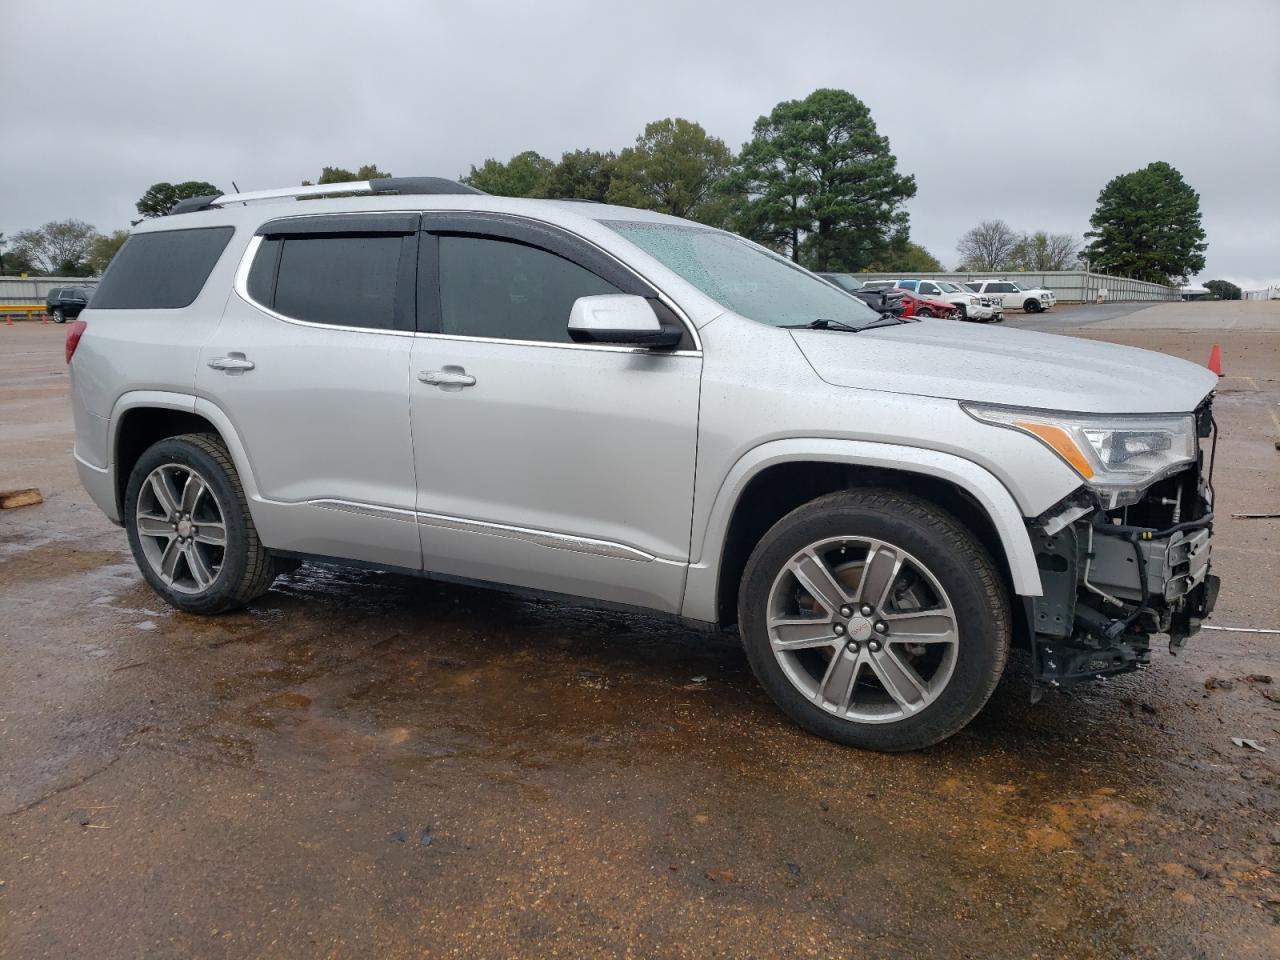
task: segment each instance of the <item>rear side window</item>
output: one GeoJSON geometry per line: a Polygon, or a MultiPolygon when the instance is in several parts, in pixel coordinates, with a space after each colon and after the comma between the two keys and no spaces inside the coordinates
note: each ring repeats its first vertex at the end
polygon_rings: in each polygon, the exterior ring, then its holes
{"type": "Polygon", "coordinates": [[[897,287],[901,289],[905,289],[913,291],[917,290],[918,281],[912,280],[902,280],[897,283],[897,287]]]}
{"type": "Polygon", "coordinates": [[[571,344],[567,326],[574,300],[584,296],[621,293],[618,288],[572,261],[536,247],[500,239],[471,236],[441,235],[439,241],[441,332],[445,334],[571,344]]]}
{"type": "Polygon", "coordinates": [[[284,316],[313,323],[376,329],[396,328],[396,297],[403,252],[413,239],[396,235],[331,235],[287,236],[262,240],[247,278],[247,291],[252,299],[284,316]]]}
{"type": "Polygon", "coordinates": [[[126,242],[109,266],[93,297],[93,309],[174,309],[188,306],[196,299],[233,234],[233,227],[226,226],[133,234],[126,242]]]}

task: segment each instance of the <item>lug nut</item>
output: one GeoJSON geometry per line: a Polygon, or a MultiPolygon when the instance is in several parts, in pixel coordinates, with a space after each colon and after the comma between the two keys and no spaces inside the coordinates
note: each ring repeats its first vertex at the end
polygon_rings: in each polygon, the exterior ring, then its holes
{"type": "Polygon", "coordinates": [[[847,605],[840,607],[839,612],[840,616],[847,618],[852,615],[852,608],[847,605]]]}
{"type": "Polygon", "coordinates": [[[879,652],[881,649],[881,645],[877,640],[872,640],[868,642],[868,647],[871,652],[879,652]]]}
{"type": "Polygon", "coordinates": [[[843,635],[845,632],[845,627],[841,624],[836,623],[833,627],[833,630],[836,635],[843,635]]]}
{"type": "Polygon", "coordinates": [[[855,653],[858,653],[860,648],[860,644],[855,640],[850,641],[848,646],[849,650],[855,653]]]}
{"type": "Polygon", "coordinates": [[[887,633],[887,624],[883,621],[878,621],[874,626],[874,630],[879,633],[887,633]]]}
{"type": "Polygon", "coordinates": [[[869,616],[873,613],[873,609],[870,605],[864,604],[861,608],[861,614],[864,616],[869,616]]]}

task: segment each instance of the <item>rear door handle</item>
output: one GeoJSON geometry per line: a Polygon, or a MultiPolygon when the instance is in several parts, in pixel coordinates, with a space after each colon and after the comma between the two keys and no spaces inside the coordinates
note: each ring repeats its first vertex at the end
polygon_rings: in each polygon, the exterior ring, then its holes
{"type": "Polygon", "coordinates": [[[439,387],[446,390],[456,390],[475,385],[476,381],[475,377],[466,373],[463,368],[456,366],[447,366],[440,370],[419,371],[418,380],[422,383],[439,387]]]}
{"type": "Polygon", "coordinates": [[[230,374],[239,374],[255,369],[255,363],[247,359],[243,353],[233,352],[227,356],[212,358],[206,363],[211,369],[221,370],[230,374]]]}

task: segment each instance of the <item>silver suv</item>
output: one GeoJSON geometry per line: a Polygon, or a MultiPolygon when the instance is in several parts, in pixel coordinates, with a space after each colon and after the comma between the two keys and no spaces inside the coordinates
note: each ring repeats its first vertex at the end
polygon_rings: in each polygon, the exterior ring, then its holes
{"type": "Polygon", "coordinates": [[[1180,645],[1212,608],[1217,580],[1208,574],[1212,495],[1202,446],[1211,435],[1213,373],[1169,356],[1095,342],[883,315],[768,250],[725,232],[652,212],[590,203],[496,198],[429,177],[198,198],[135,231],[68,335],[79,475],[97,505],[124,529],[143,576],[175,608],[208,615],[249,604],[302,559],[335,561],[643,609],[711,630],[736,624],[755,674],[778,705],[805,729],[846,744],[885,750],[920,749],[961,729],[992,694],[1013,644],[1029,650],[1036,684],[1057,686],[1144,665],[1154,632],[1180,645]]]}

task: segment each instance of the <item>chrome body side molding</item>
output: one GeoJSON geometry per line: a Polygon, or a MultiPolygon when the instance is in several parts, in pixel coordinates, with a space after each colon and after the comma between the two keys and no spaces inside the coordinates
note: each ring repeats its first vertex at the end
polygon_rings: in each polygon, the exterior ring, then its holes
{"type": "Polygon", "coordinates": [[[458,517],[427,513],[329,498],[306,501],[308,505],[366,516],[417,523],[421,525],[462,532],[494,536],[531,543],[535,545],[597,556],[641,562],[651,562],[657,559],[654,555],[634,547],[616,542],[576,536],[538,529],[513,526],[458,517]]]}

